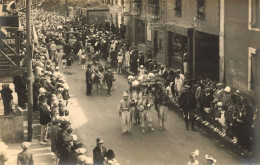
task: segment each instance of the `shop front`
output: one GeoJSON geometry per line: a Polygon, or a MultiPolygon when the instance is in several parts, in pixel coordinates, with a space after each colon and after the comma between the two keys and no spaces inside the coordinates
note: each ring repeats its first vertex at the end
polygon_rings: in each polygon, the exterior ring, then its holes
{"type": "Polygon", "coordinates": [[[167,54],[166,59],[168,59],[169,60],[165,62],[170,68],[175,69],[181,69],[182,73],[187,74],[192,74],[192,69],[193,71],[192,64],[192,57],[193,59],[192,52],[192,43],[193,31],[192,27],[177,24],[171,25],[173,24],[166,24],[167,42],[167,54]]]}

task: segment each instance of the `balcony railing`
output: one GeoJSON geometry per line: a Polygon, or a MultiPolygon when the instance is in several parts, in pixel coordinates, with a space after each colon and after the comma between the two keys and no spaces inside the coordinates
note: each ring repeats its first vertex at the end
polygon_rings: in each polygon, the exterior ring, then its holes
{"type": "Polygon", "coordinates": [[[148,5],[148,15],[157,16],[159,15],[159,5],[149,4],[148,5]]]}
{"type": "Polygon", "coordinates": [[[136,14],[141,13],[142,9],[142,7],[141,3],[134,3],[132,4],[132,8],[131,12],[134,13],[138,13],[136,14]]]}

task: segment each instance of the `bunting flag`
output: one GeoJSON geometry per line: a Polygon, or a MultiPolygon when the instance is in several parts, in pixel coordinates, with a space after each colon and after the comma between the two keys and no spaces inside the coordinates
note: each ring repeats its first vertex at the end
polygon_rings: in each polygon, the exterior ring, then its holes
{"type": "Polygon", "coordinates": [[[19,21],[19,25],[18,29],[19,31],[23,31],[24,29],[24,28],[21,24],[20,18],[18,21],[19,21]]]}
{"type": "Polygon", "coordinates": [[[38,3],[37,6],[38,7],[40,7],[43,3],[43,1],[42,1],[38,3]]]}
{"type": "Polygon", "coordinates": [[[5,28],[1,27],[1,33],[3,33],[6,37],[8,33],[8,32],[5,28]]]}
{"type": "Polygon", "coordinates": [[[33,25],[33,39],[34,43],[38,43],[38,38],[37,34],[34,23],[33,25]]]}
{"type": "Polygon", "coordinates": [[[7,11],[13,13],[16,8],[16,2],[15,1],[11,1],[7,6],[6,9],[7,11]]]}
{"type": "Polygon", "coordinates": [[[4,15],[3,14],[3,0],[0,0],[0,16],[4,15]]]}

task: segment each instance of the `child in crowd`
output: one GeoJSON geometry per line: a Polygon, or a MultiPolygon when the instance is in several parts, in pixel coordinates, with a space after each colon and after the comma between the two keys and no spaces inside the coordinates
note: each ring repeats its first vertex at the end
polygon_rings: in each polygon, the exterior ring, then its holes
{"type": "Polygon", "coordinates": [[[123,56],[121,52],[119,52],[118,55],[117,59],[118,61],[118,66],[117,73],[121,73],[121,69],[123,64],[123,56]]]}

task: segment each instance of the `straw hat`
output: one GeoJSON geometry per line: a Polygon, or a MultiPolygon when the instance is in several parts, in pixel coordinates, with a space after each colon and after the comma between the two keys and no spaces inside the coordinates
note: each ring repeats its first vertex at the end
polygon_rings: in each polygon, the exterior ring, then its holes
{"type": "Polygon", "coordinates": [[[228,86],[224,89],[226,92],[230,92],[231,90],[232,89],[228,86]]]}
{"type": "Polygon", "coordinates": [[[31,143],[29,142],[23,142],[21,145],[22,149],[28,149],[30,147],[31,143]]]}
{"type": "Polygon", "coordinates": [[[76,153],[83,154],[87,151],[86,150],[85,148],[79,148],[75,150],[76,153]]]}
{"type": "Polygon", "coordinates": [[[124,97],[128,97],[128,93],[125,91],[123,94],[124,97]]]}
{"type": "Polygon", "coordinates": [[[218,107],[222,107],[223,105],[223,103],[222,102],[218,102],[217,105],[218,107]]]}

